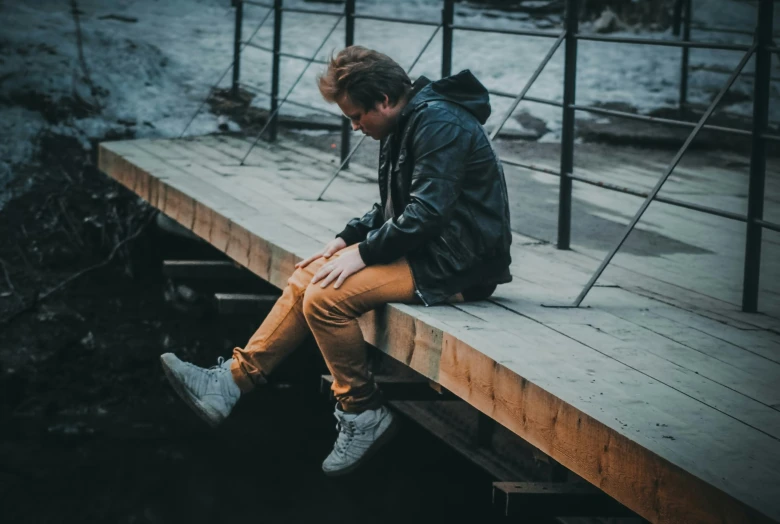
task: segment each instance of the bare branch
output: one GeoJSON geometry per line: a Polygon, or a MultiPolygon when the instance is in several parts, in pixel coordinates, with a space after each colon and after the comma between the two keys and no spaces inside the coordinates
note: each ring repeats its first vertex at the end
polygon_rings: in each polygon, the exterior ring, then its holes
{"type": "Polygon", "coordinates": [[[56,286],[43,293],[39,294],[29,303],[23,307],[12,313],[0,322],[0,325],[6,324],[24,312],[28,311],[47,298],[83,275],[107,265],[113,260],[117,252],[129,242],[138,237],[154,219],[155,213],[151,213],[145,222],[132,234],[115,245],[107,258],[99,263],[88,267],[72,275],[56,286]]]}

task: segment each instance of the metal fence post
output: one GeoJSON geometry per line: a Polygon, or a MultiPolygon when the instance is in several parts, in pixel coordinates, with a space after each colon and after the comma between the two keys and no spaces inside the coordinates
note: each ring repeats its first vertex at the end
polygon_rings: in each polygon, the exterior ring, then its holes
{"type": "MultiPolygon", "coordinates": [[[[687,103],[690,49],[687,47],[682,48],[681,72],[680,81],[679,106],[681,112],[687,103]]],[[[682,40],[688,43],[691,39],[692,11],[692,0],[683,0],[685,11],[683,21],[683,31],[682,40]]]]}
{"type": "Polygon", "coordinates": [[[442,12],[442,62],[441,77],[444,78],[451,75],[452,65],[453,26],[454,20],[454,0],[444,0],[442,12]]]}
{"type": "Polygon", "coordinates": [[[755,62],[754,99],[751,160],[748,199],[746,244],[743,283],[742,311],[756,313],[758,304],[762,235],[762,226],[754,222],[763,219],[764,192],[766,169],[766,141],[762,135],[767,132],[769,103],[771,56],[769,48],[772,44],[773,20],[773,0],[759,0],[756,36],[758,46],[756,51],[755,62]]]}
{"type": "MultiPolygon", "coordinates": [[[[344,169],[349,168],[349,161],[345,162],[349,154],[351,145],[352,125],[351,121],[346,118],[342,117],[341,136],[341,144],[340,159],[343,164],[344,169]]],[[[345,40],[345,46],[348,47],[354,45],[355,4],[355,0],[346,0],[345,5],[345,24],[346,29],[345,40]]]]}
{"type": "Polygon", "coordinates": [[[682,11],[682,7],[684,0],[676,0],[673,7],[672,24],[672,32],[674,36],[680,36],[681,21],[682,11]]]}
{"type": "Polygon", "coordinates": [[[237,98],[239,89],[240,71],[240,61],[241,45],[243,18],[243,1],[239,0],[233,0],[233,4],[236,9],[235,18],[234,45],[234,54],[232,76],[231,97],[237,98]]]}
{"type": "Polygon", "coordinates": [[[280,71],[281,36],[282,26],[282,0],[274,0],[274,29],[273,42],[272,65],[271,105],[269,114],[272,115],[269,131],[269,141],[275,141],[277,137],[279,116],[277,112],[279,93],[280,71]]]}
{"type": "Polygon", "coordinates": [[[579,0],[566,0],[566,27],[563,105],[561,144],[561,159],[559,199],[558,234],[557,249],[570,249],[571,210],[572,180],[569,176],[573,171],[575,111],[572,107],[575,103],[576,97],[577,41],[575,36],[578,31],[579,0]]]}

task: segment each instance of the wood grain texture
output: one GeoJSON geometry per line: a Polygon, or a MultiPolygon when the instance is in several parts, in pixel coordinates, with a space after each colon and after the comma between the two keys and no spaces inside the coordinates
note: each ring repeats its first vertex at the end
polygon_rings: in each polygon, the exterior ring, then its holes
{"type": "MultiPolygon", "coordinates": [[[[656,522],[780,522],[780,503],[775,495],[780,485],[775,390],[768,381],[776,376],[775,348],[778,338],[765,328],[780,325],[773,317],[760,318],[732,311],[728,304],[617,266],[605,274],[605,283],[623,288],[595,288],[590,309],[558,310],[542,307],[542,301],[566,299],[599,261],[580,253],[558,251],[515,235],[515,283],[502,287],[493,302],[436,307],[390,304],[359,319],[367,341],[452,392],[647,519],[656,522]],[[720,341],[716,347],[690,335],[697,329],[720,341]],[[653,315],[641,316],[642,307],[653,315]]],[[[285,146],[269,151],[264,143],[249,156],[249,166],[238,166],[238,155],[246,143],[236,138],[202,137],[195,140],[171,141],[148,140],[102,144],[99,153],[100,169],[253,272],[281,289],[298,261],[320,247],[350,218],[368,209],[377,192],[364,173],[347,173],[334,184],[338,197],[322,203],[305,200],[318,191],[332,169],[317,152],[297,153],[285,146]]]]}

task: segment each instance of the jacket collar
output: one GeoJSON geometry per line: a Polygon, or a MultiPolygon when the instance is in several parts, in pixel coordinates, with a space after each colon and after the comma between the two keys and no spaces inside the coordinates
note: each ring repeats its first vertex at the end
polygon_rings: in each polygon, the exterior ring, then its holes
{"type": "Polygon", "coordinates": [[[424,103],[416,102],[415,100],[420,92],[424,88],[432,82],[426,76],[421,76],[412,84],[412,88],[408,96],[408,101],[406,105],[402,110],[396,123],[396,131],[403,129],[404,126],[410,115],[420,107],[424,103]]]}

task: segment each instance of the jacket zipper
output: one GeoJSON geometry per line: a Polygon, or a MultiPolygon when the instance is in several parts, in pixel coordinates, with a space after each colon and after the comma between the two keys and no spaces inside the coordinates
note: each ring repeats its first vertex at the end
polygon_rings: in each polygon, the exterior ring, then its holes
{"type": "Polygon", "coordinates": [[[420,299],[426,307],[430,307],[430,306],[424,298],[422,294],[419,290],[415,288],[415,292],[416,294],[420,299]]]}
{"type": "Polygon", "coordinates": [[[413,269],[412,268],[407,258],[407,264],[409,264],[409,267],[410,273],[412,277],[413,285],[415,294],[417,295],[426,307],[430,307],[430,305],[424,298],[422,294],[419,290],[417,285],[416,280],[413,269]]]}

